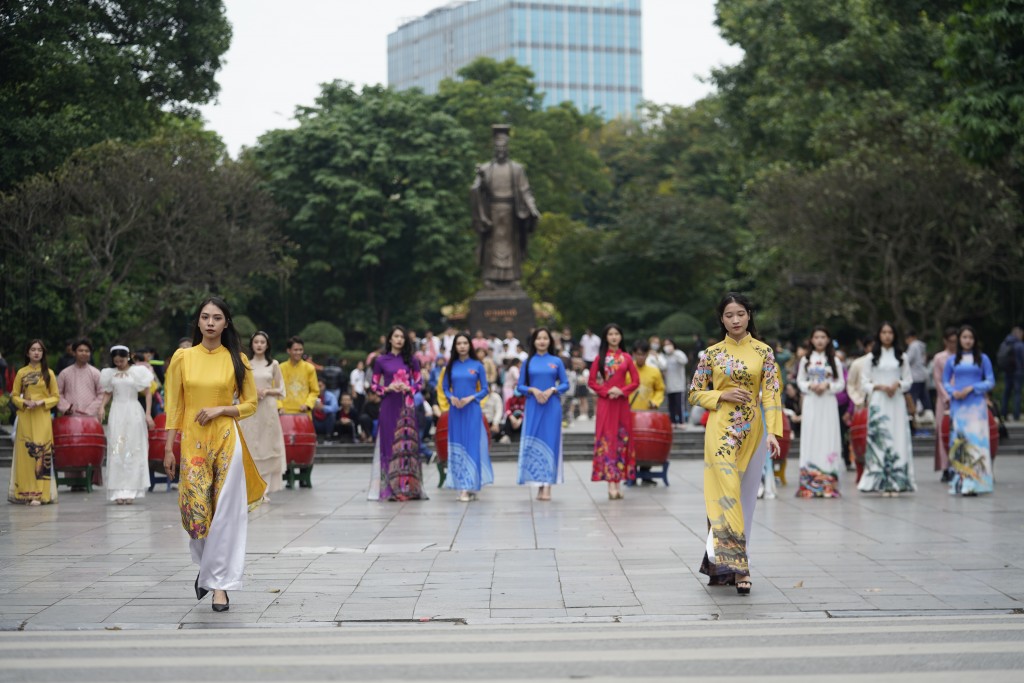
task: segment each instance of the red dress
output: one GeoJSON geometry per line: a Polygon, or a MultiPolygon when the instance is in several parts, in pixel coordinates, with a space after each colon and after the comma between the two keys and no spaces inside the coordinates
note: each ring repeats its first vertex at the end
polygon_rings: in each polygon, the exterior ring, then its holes
{"type": "Polygon", "coordinates": [[[605,358],[605,378],[598,377],[598,360],[592,364],[587,385],[597,394],[596,426],[592,480],[618,482],[624,480],[632,481],[636,479],[635,451],[631,433],[631,414],[628,397],[639,387],[639,374],[631,356],[621,351],[609,351],[605,358]],[[622,395],[613,399],[608,397],[608,391],[615,386],[622,390],[622,395]]]}

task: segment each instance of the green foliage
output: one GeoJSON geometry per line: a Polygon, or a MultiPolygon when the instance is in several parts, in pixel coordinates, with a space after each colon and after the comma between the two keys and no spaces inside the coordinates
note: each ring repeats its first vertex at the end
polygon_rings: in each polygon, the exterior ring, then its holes
{"type": "Polygon", "coordinates": [[[274,319],[284,310],[286,332],[319,319],[338,324],[350,336],[366,338],[394,322],[417,324],[444,299],[460,299],[468,294],[473,270],[467,195],[474,168],[469,137],[453,118],[437,109],[435,100],[416,91],[398,92],[373,85],[357,93],[350,84],[335,82],[324,86],[313,107],[299,108],[297,128],[266,133],[249,155],[265,175],[269,189],[288,214],[284,232],[297,246],[293,254],[299,266],[285,288],[268,286],[262,308],[250,310],[259,320],[274,319]]]}
{"type": "Polygon", "coordinates": [[[114,138],[134,140],[152,135],[169,116],[194,115],[187,107],[211,101],[219,89],[214,77],[230,42],[231,31],[221,1],[167,0],[113,0],[101,2],[53,0],[6,3],[0,17],[0,121],[0,191],[11,189],[17,181],[39,172],[49,172],[65,160],[74,150],[114,138]]]}
{"type": "Polygon", "coordinates": [[[259,328],[255,323],[248,315],[240,314],[233,314],[233,324],[242,341],[243,347],[247,347],[248,341],[259,328]]]}
{"type": "Polygon", "coordinates": [[[323,321],[318,321],[309,324],[297,335],[303,339],[305,352],[319,359],[329,356],[339,356],[345,349],[345,337],[343,332],[336,326],[329,322],[323,321]]]}
{"type": "Polygon", "coordinates": [[[671,314],[658,323],[655,329],[657,334],[664,338],[673,338],[679,346],[685,346],[689,338],[696,334],[704,335],[707,331],[703,323],[692,315],[681,311],[671,314]]]}

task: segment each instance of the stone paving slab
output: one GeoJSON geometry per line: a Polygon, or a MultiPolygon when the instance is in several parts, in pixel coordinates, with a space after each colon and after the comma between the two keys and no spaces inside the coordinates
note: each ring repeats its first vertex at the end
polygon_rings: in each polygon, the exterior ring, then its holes
{"type": "Polygon", "coordinates": [[[129,508],[106,503],[101,490],[90,494],[61,491],[59,505],[42,507],[0,506],[0,629],[41,629],[285,625],[452,620],[479,625],[737,619],[789,619],[860,614],[995,614],[1024,609],[1024,458],[997,459],[995,495],[975,498],[950,497],[923,457],[917,461],[919,492],[894,499],[856,493],[847,480],[840,500],[797,500],[793,484],[780,489],[780,498],[758,502],[751,551],[754,591],[746,598],[727,588],[709,588],[700,573],[705,521],[700,462],[682,461],[672,465],[671,486],[629,488],[623,501],[608,501],[604,484],[589,482],[589,462],[566,463],[566,484],[555,488],[551,503],[534,501],[532,489],[514,486],[514,464],[496,464],[497,485],[486,489],[477,503],[457,503],[454,491],[436,489],[437,471],[427,469],[429,501],[381,503],[364,500],[369,467],[347,464],[316,466],[313,490],[283,491],[251,515],[245,589],[233,594],[230,613],[217,614],[191,597],[194,574],[176,506],[176,493],[156,491],[129,508]]]}

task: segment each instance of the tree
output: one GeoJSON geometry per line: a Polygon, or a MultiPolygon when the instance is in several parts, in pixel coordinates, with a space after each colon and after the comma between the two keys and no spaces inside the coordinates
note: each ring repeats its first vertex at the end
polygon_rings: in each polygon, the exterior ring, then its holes
{"type": "Polygon", "coordinates": [[[469,228],[468,189],[474,173],[469,136],[452,117],[438,110],[435,100],[417,91],[398,92],[379,86],[367,86],[357,93],[350,84],[336,82],[324,85],[313,107],[298,108],[296,129],[269,131],[249,153],[266,178],[267,186],[286,212],[285,233],[297,246],[294,253],[299,265],[286,290],[267,288],[262,319],[286,317],[284,333],[320,319],[340,325],[348,339],[372,336],[392,322],[418,324],[428,312],[439,309],[442,301],[466,297],[474,270],[472,264],[473,244],[469,228]]]}
{"type": "Polygon", "coordinates": [[[862,133],[851,136],[857,142],[842,156],[810,171],[783,165],[765,174],[752,189],[751,222],[758,234],[771,235],[775,244],[774,259],[765,259],[760,277],[782,283],[771,302],[777,311],[799,311],[820,321],[833,317],[858,320],[872,328],[887,318],[904,330],[911,326],[940,335],[944,325],[994,314],[999,305],[998,290],[1007,285],[1018,289],[1024,282],[1018,267],[1024,251],[1014,231],[1020,216],[1015,194],[991,172],[969,163],[958,154],[946,129],[930,117],[908,117],[900,121],[881,121],[877,129],[894,133],[871,139],[862,133]]]}
{"type": "Polygon", "coordinates": [[[214,78],[232,35],[221,0],[92,0],[30,0],[5,3],[0,18],[0,113],[0,191],[9,190],[20,179],[56,168],[73,150],[114,138],[136,140],[153,134],[169,115],[194,115],[189,106],[209,102],[219,90],[214,78]]]}
{"type": "Polygon", "coordinates": [[[288,264],[281,259],[281,238],[276,225],[278,210],[248,168],[221,156],[221,145],[202,132],[179,129],[136,144],[108,141],[76,153],[54,173],[34,176],[0,201],[0,238],[4,247],[4,274],[13,276],[5,293],[0,321],[6,345],[17,335],[26,336],[59,330],[80,335],[99,334],[109,339],[131,334],[135,340],[179,310],[189,310],[204,292],[242,296],[251,291],[251,277],[286,273],[288,264]],[[55,304],[42,327],[27,329],[21,315],[33,308],[55,304]]]}

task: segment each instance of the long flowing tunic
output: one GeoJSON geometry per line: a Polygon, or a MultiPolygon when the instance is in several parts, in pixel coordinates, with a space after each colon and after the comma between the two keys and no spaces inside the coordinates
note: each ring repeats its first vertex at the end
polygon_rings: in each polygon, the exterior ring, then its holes
{"type": "Polygon", "coordinates": [[[810,355],[801,360],[798,372],[797,384],[803,395],[800,443],[800,482],[796,497],[839,497],[839,480],[842,463],[842,436],[838,408],[837,395],[844,389],[845,381],[841,370],[836,376],[835,368],[825,353],[812,351],[810,355]],[[810,388],[815,384],[824,384],[827,388],[825,392],[819,395],[810,388]]]}
{"type": "Polygon", "coordinates": [[[710,413],[705,434],[704,492],[709,531],[701,572],[710,576],[713,584],[732,583],[736,576],[749,576],[748,546],[758,488],[767,453],[766,432],[781,437],[783,429],[779,374],[772,348],[748,335],[738,341],[728,337],[705,351],[694,373],[688,398],[692,405],[699,405],[710,413]],[[746,389],[752,396],[746,403],[722,401],[722,393],[733,388],[746,389]]]}
{"type": "Polygon", "coordinates": [[[413,357],[408,365],[400,355],[388,353],[379,355],[373,360],[371,390],[382,397],[380,408],[368,499],[399,501],[428,498],[423,488],[422,465],[419,455],[418,427],[415,412],[414,395],[423,387],[419,362],[413,357]],[[398,391],[385,391],[394,381],[403,384],[404,388],[398,391]]]}
{"type": "Polygon", "coordinates": [[[319,386],[315,367],[310,363],[304,360],[294,363],[289,360],[279,367],[284,383],[285,395],[277,399],[277,407],[287,414],[300,414],[304,405],[307,409],[307,414],[311,414],[319,395],[319,386]]]}
{"type": "Polygon", "coordinates": [[[477,360],[471,358],[466,360],[456,359],[441,378],[443,392],[449,403],[448,442],[448,475],[445,482],[445,488],[467,491],[479,491],[483,486],[494,483],[494,476],[489,454],[489,439],[484,427],[480,402],[489,394],[484,365],[477,360]],[[452,398],[473,398],[466,406],[459,408],[452,403],[452,398]]]}
{"type": "Polygon", "coordinates": [[[45,381],[40,366],[29,365],[20,369],[16,375],[11,393],[12,401],[18,412],[17,426],[8,497],[11,503],[28,504],[35,500],[43,504],[57,502],[57,487],[53,469],[53,431],[50,411],[59,404],[59,397],[57,379],[52,370],[48,370],[49,382],[45,381]],[[43,405],[29,409],[25,409],[25,400],[43,401],[43,405]]]}
{"type": "Polygon", "coordinates": [[[943,374],[943,385],[951,400],[950,409],[949,460],[954,471],[949,490],[951,494],[975,495],[993,492],[993,477],[986,393],[994,388],[995,378],[991,361],[987,355],[982,354],[980,368],[971,354],[963,354],[958,364],[955,353],[946,362],[943,374]],[[957,399],[953,395],[954,391],[960,391],[968,387],[974,387],[964,398],[957,399]]]}
{"type": "Polygon", "coordinates": [[[605,359],[605,376],[600,377],[597,359],[592,365],[587,385],[597,394],[596,426],[592,476],[592,481],[634,481],[636,477],[635,448],[632,438],[632,418],[628,398],[639,387],[639,373],[630,354],[617,350],[607,352],[605,359]],[[614,386],[622,390],[622,394],[613,399],[607,395],[614,386]]]}
{"type": "Polygon", "coordinates": [[[517,484],[537,484],[542,485],[559,484],[563,482],[562,409],[559,397],[569,389],[568,377],[563,362],[559,357],[546,353],[534,355],[527,360],[528,370],[521,373],[516,393],[526,397],[518,463],[517,484]],[[554,387],[556,391],[544,404],[540,404],[529,390],[531,387],[544,391],[554,387]]]}
{"type": "MultiPolygon", "coordinates": [[[[240,423],[242,431],[256,466],[261,476],[267,483],[267,493],[283,489],[283,475],[286,465],[284,438],[278,411],[278,396],[267,395],[258,400],[256,412],[250,417],[240,423]]],[[[274,389],[283,391],[285,387],[279,363],[275,360],[268,366],[265,361],[252,362],[253,374],[257,390],[267,390],[274,389]]]]}
{"type": "MultiPolygon", "coordinates": [[[[179,503],[183,527],[192,539],[203,539],[209,534],[219,500],[224,494],[223,490],[236,449],[236,441],[240,443],[244,476],[237,481],[247,492],[246,499],[249,505],[257,504],[265,493],[266,485],[259,474],[235,418],[222,415],[202,426],[196,420],[197,413],[204,408],[233,405],[236,394],[236,380],[230,353],[223,345],[211,351],[201,344],[176,351],[171,360],[166,376],[167,429],[182,431],[179,503]]],[[[242,391],[237,404],[240,420],[250,417],[256,411],[257,397],[252,368],[243,353],[242,358],[246,368],[242,391]]]]}
{"type": "Polygon", "coordinates": [[[904,394],[912,386],[912,378],[908,361],[905,355],[898,361],[892,348],[883,348],[877,362],[866,364],[861,378],[862,388],[868,400],[868,416],[867,447],[865,457],[865,470],[857,488],[863,492],[903,492],[916,490],[913,467],[911,433],[904,394]],[[878,385],[890,385],[899,383],[899,389],[890,397],[886,392],[873,390],[878,385]]]}
{"type": "Polygon", "coordinates": [[[935,412],[935,440],[934,471],[945,471],[949,466],[948,441],[943,439],[941,433],[941,427],[943,420],[949,412],[950,398],[943,387],[945,366],[949,358],[956,355],[946,350],[938,352],[934,357],[932,371],[936,391],[935,412]]]}
{"type": "Polygon", "coordinates": [[[154,377],[145,365],[132,365],[122,372],[114,368],[104,368],[100,375],[100,383],[103,391],[112,395],[106,430],[107,445],[105,478],[108,500],[143,498],[149,486],[148,429],[144,407],[137,401],[139,392],[148,389],[154,377]]]}

